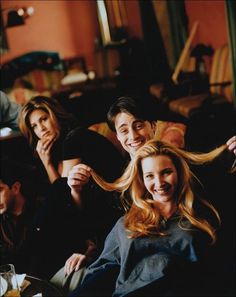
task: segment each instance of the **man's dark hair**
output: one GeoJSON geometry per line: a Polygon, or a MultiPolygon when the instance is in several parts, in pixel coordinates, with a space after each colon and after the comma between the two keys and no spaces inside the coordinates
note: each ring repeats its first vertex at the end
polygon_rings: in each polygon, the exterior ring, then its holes
{"type": "Polygon", "coordinates": [[[31,165],[25,164],[15,161],[13,161],[7,158],[4,158],[0,160],[0,180],[4,183],[8,185],[10,188],[17,181],[21,183],[21,192],[24,197],[30,200],[35,192],[35,190],[36,168],[31,165]]]}
{"type": "Polygon", "coordinates": [[[143,120],[151,121],[156,120],[155,110],[153,110],[152,106],[149,101],[150,100],[142,100],[138,98],[130,97],[122,96],[124,97],[119,97],[111,106],[107,114],[107,121],[108,125],[112,131],[116,132],[115,125],[115,118],[118,114],[122,112],[131,114],[132,115],[136,118],[143,120]]]}

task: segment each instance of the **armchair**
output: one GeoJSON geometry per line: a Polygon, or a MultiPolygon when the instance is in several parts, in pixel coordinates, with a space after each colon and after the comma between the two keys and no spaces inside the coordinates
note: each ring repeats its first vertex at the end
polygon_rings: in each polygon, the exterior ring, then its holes
{"type": "Polygon", "coordinates": [[[215,51],[213,58],[212,65],[210,73],[209,82],[209,91],[204,93],[197,94],[192,96],[187,96],[176,99],[169,102],[169,109],[173,112],[177,113],[187,118],[189,118],[195,113],[200,111],[206,107],[208,107],[213,104],[213,105],[224,104],[232,105],[233,98],[232,79],[232,70],[229,49],[228,45],[226,44],[215,51]]]}
{"type": "MultiPolygon", "coordinates": [[[[182,148],[185,146],[185,142],[184,138],[186,131],[186,125],[182,123],[172,122],[161,121],[157,120],[157,124],[155,133],[154,137],[159,140],[161,140],[176,146],[180,148],[182,148]]],[[[106,122],[100,122],[102,123],[97,123],[90,126],[89,125],[89,129],[94,131],[104,136],[111,141],[116,148],[121,152],[121,154],[125,155],[125,152],[123,148],[117,138],[115,133],[111,130],[106,122]]]]}
{"type": "Polygon", "coordinates": [[[229,48],[227,44],[215,50],[212,62],[209,79],[209,84],[208,91],[191,96],[182,97],[168,102],[169,110],[175,114],[185,117],[188,128],[185,138],[187,148],[193,150],[207,151],[223,143],[235,133],[235,111],[233,103],[232,65],[229,48]]]}

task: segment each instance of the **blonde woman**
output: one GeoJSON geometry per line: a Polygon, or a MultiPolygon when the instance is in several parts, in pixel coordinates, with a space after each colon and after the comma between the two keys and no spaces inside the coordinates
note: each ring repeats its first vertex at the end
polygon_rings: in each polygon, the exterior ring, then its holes
{"type": "Polygon", "coordinates": [[[114,227],[107,237],[103,251],[97,260],[88,267],[81,286],[76,289],[70,296],[150,296],[159,296],[167,293],[174,294],[176,288],[180,285],[179,280],[185,281],[184,276],[191,276],[192,270],[188,270],[190,264],[199,262],[207,246],[216,241],[216,228],[210,220],[211,213],[219,223],[220,219],[217,211],[208,201],[197,198],[192,189],[192,181],[194,177],[189,168],[188,163],[201,164],[211,161],[221,154],[228,147],[224,145],[208,153],[202,154],[190,153],[159,141],[151,140],[138,150],[123,175],[115,183],[107,183],[92,171],[92,176],[99,185],[109,191],[117,190],[123,193],[128,190],[133,202],[131,208],[123,217],[119,219],[114,227]],[[198,203],[206,208],[204,212],[197,207],[198,203]]]}

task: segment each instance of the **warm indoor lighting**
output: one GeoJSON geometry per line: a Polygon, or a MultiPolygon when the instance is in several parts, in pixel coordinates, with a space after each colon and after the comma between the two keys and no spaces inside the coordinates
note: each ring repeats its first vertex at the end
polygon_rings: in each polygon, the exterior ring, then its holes
{"type": "Polygon", "coordinates": [[[32,7],[22,7],[18,8],[10,8],[5,10],[8,10],[6,28],[17,26],[25,24],[25,19],[33,15],[34,11],[34,8],[32,7]]]}
{"type": "Polygon", "coordinates": [[[23,16],[24,14],[24,10],[25,9],[21,8],[17,10],[17,14],[20,16],[23,16]]]}
{"type": "Polygon", "coordinates": [[[27,10],[27,14],[30,16],[32,16],[34,12],[34,8],[32,7],[28,7],[27,10]]]}

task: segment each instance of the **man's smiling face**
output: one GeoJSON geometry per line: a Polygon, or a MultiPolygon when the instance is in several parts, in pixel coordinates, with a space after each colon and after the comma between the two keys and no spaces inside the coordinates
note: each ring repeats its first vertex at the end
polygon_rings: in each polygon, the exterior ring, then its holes
{"type": "Polygon", "coordinates": [[[155,122],[151,123],[152,122],[142,120],[135,117],[129,113],[121,112],[116,115],[115,120],[115,126],[117,137],[121,144],[124,149],[129,153],[131,158],[132,158],[138,149],[146,143],[146,142],[154,137],[155,126],[155,122]]]}

